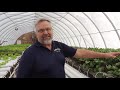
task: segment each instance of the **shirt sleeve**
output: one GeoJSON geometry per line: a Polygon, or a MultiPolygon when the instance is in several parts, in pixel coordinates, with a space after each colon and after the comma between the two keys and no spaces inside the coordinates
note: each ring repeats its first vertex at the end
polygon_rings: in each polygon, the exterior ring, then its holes
{"type": "Polygon", "coordinates": [[[60,45],[62,48],[63,53],[65,57],[73,57],[75,54],[77,49],[74,48],[67,45],[63,43],[60,43],[60,45]]]}
{"type": "Polygon", "coordinates": [[[16,77],[19,78],[28,78],[32,75],[31,74],[33,63],[33,56],[27,49],[23,54],[19,61],[19,64],[16,77]]]}

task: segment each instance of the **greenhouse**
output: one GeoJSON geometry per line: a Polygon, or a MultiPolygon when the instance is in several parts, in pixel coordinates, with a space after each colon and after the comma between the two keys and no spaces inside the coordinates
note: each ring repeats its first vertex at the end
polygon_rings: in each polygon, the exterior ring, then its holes
{"type": "MultiPolygon", "coordinates": [[[[24,68],[18,71],[19,65],[24,64],[22,63],[20,64],[21,58],[24,54],[24,52],[37,42],[36,31],[36,23],[41,19],[49,20],[52,26],[53,36],[53,41],[57,41],[58,42],[63,43],[68,46],[71,47],[68,53],[72,50],[71,48],[74,48],[74,50],[86,50],[93,52],[99,53],[96,58],[91,58],[92,56],[90,57],[91,54],[86,55],[86,58],[80,58],[70,57],[66,55],[65,60],[64,69],[66,78],[120,78],[120,55],[118,54],[113,54],[117,56],[114,58],[100,58],[103,56],[99,56],[100,53],[107,55],[106,53],[110,54],[110,53],[114,52],[119,53],[120,51],[120,12],[0,12],[0,78],[17,78],[17,71],[25,72],[27,67],[30,63],[28,61],[28,65],[24,68]]],[[[37,65],[46,68],[50,68],[56,66],[58,65],[51,63],[45,65],[50,65],[45,67],[43,62],[38,64],[38,61],[35,59],[33,60],[36,60],[37,65]]],[[[41,36],[40,32],[44,31],[43,32],[43,34],[45,34],[49,36],[49,28],[47,29],[40,29],[37,31],[41,36]]],[[[49,55],[47,57],[46,51],[40,51],[41,53],[45,52],[46,56],[46,58],[54,58],[49,55]]],[[[56,75],[60,76],[60,74],[61,70],[59,71],[55,71],[56,75]]],[[[37,56],[33,55],[34,56],[29,56],[32,58],[38,58],[37,56]]],[[[34,52],[31,52],[36,54],[39,50],[34,50],[34,52]]],[[[43,78],[49,77],[49,73],[48,76],[45,77],[41,75],[42,79],[43,78]]],[[[38,59],[45,62],[45,60],[41,58],[38,59]]],[[[50,74],[53,79],[54,77],[53,76],[57,77],[57,76],[50,74]]],[[[39,68],[38,67],[32,64],[35,68],[39,68]]],[[[51,46],[51,50],[55,48],[51,46]]],[[[52,56],[57,55],[55,54],[51,54],[52,56]]],[[[47,71],[43,73],[47,73],[50,71],[47,71]]],[[[42,22],[39,22],[41,25],[42,26],[42,22]]],[[[60,50],[60,55],[57,56],[61,56],[61,52],[60,50]]],[[[27,62],[27,59],[26,61],[24,60],[23,62],[27,62]]],[[[36,70],[36,72],[41,72],[36,70]]],[[[21,77],[24,76],[25,75],[21,75],[21,77]]],[[[59,53],[57,52],[52,52],[55,53],[59,53]]],[[[59,51],[58,49],[57,47],[57,51],[59,51]]],[[[38,77],[39,79],[39,76],[35,76],[38,77]]],[[[59,62],[62,63],[62,61],[59,62]]],[[[54,57],[57,58],[59,57],[54,57]]],[[[58,67],[59,69],[59,64],[58,67]]]]}

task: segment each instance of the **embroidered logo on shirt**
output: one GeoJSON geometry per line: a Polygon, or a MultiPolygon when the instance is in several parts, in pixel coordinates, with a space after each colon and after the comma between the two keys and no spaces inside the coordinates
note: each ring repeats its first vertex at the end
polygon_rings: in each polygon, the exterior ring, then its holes
{"type": "Polygon", "coordinates": [[[54,49],[55,52],[60,52],[61,49],[59,48],[54,49]]]}

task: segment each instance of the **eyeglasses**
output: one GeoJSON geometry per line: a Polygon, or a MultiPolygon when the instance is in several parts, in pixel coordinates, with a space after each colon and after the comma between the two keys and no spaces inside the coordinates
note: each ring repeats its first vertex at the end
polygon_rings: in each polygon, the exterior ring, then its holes
{"type": "Polygon", "coordinates": [[[49,32],[53,29],[49,28],[45,28],[47,29],[40,29],[36,32],[38,32],[42,33],[46,31],[49,32]]]}

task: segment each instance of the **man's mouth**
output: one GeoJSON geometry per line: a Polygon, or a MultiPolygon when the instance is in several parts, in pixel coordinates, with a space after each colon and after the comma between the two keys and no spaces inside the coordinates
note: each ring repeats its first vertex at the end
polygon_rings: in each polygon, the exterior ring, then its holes
{"type": "Polygon", "coordinates": [[[46,36],[48,37],[43,37],[43,39],[50,39],[50,36],[46,36]]]}

